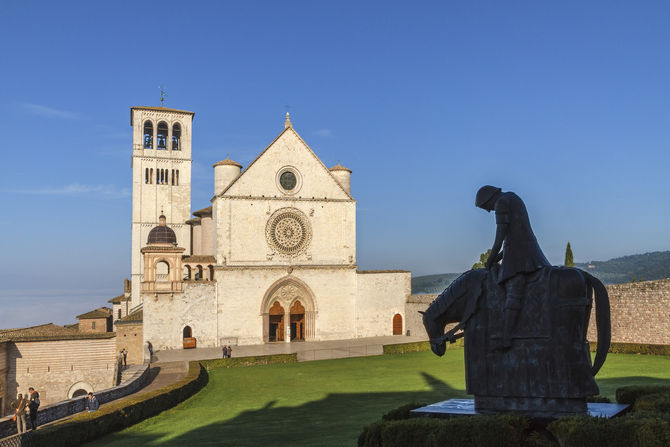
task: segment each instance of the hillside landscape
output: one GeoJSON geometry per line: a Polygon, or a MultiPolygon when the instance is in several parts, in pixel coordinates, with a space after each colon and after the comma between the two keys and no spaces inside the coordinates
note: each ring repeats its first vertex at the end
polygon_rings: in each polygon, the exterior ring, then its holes
{"type": "MultiPolygon", "coordinates": [[[[607,261],[592,261],[584,263],[575,263],[576,267],[585,270],[597,277],[606,284],[617,284],[635,281],[643,281],[670,278],[670,251],[659,251],[642,254],[632,255],[611,259],[607,261]]],[[[446,273],[412,277],[412,294],[433,294],[440,293],[461,273],[446,273]]]]}

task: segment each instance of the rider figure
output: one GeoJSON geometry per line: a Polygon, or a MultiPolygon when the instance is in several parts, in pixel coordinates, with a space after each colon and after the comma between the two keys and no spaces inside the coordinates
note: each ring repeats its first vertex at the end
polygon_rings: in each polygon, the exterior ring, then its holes
{"type": "Polygon", "coordinates": [[[489,212],[495,210],[497,230],[494,243],[486,265],[488,271],[502,256],[502,264],[499,270],[497,282],[505,287],[506,295],[504,310],[503,347],[511,347],[511,334],[522,306],[526,283],[525,275],[550,265],[543,253],[533,233],[526,208],[521,198],[512,192],[502,192],[500,188],[487,185],[480,188],[476,196],[476,206],[489,212]]]}

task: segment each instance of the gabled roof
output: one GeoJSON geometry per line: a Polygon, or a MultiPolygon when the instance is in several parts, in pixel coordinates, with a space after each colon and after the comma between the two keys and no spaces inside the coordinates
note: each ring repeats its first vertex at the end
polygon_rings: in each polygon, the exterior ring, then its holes
{"type": "Polygon", "coordinates": [[[110,303],[115,304],[119,304],[122,302],[129,301],[130,299],[130,297],[128,297],[124,294],[122,294],[107,301],[110,303]]]}
{"type": "Polygon", "coordinates": [[[113,310],[106,307],[102,307],[80,315],[75,318],[80,319],[93,319],[106,318],[112,315],[113,310]]]}
{"type": "Polygon", "coordinates": [[[310,147],[300,136],[294,129],[292,125],[287,127],[276,137],[272,141],[251,163],[245,167],[237,178],[230,183],[218,196],[222,196],[245,175],[245,174],[269,149],[271,147],[287,132],[293,132],[300,142],[302,142],[311,154],[322,167],[327,174],[332,178],[335,183],[349,199],[354,200],[350,193],[348,193],[336,179],[328,168],[323,163],[310,147]]]}
{"type": "Polygon", "coordinates": [[[211,206],[204,208],[193,212],[192,214],[195,216],[203,218],[201,217],[205,216],[211,216],[213,207],[211,206]]]}
{"type": "Polygon", "coordinates": [[[115,323],[116,325],[121,324],[130,324],[139,323],[143,322],[143,310],[141,309],[127,315],[119,320],[118,319],[115,323]]]}
{"type": "Polygon", "coordinates": [[[206,263],[215,264],[217,259],[213,256],[209,255],[192,255],[190,256],[182,256],[182,260],[183,262],[192,263],[206,263]]]}
{"type": "Polygon", "coordinates": [[[84,333],[80,332],[74,328],[70,327],[59,326],[51,323],[25,328],[9,329],[0,329],[0,342],[5,342],[10,341],[14,342],[25,341],[49,341],[60,340],[83,339],[87,339],[110,338],[115,336],[115,332],[99,333],[84,333]]]}

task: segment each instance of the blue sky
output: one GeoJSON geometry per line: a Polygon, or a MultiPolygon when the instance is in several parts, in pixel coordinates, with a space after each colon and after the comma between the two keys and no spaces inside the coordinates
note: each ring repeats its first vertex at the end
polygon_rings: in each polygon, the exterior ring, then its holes
{"type": "Polygon", "coordinates": [[[480,185],[493,184],[518,193],[527,203],[536,236],[550,261],[561,264],[568,239],[578,261],[603,260],[623,255],[670,249],[668,236],[670,177],[670,3],[663,1],[625,2],[618,1],[270,2],[52,2],[0,0],[0,128],[3,148],[1,235],[5,254],[0,261],[0,328],[53,321],[61,324],[119,294],[130,267],[131,106],[159,106],[159,84],[167,87],[166,106],[194,111],[192,208],[208,207],[213,188],[213,163],[228,156],[246,166],[283,128],[284,112],[291,111],[293,125],[328,167],[339,162],[352,169],[352,193],[358,201],[358,263],[362,269],[403,268],[416,275],[464,271],[493,243],[494,217],[474,207],[474,195],[480,185]]]}

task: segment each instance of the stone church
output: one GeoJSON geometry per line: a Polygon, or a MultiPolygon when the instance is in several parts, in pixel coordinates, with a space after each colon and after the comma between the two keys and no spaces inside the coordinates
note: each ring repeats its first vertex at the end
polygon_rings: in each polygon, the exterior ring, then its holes
{"type": "Polygon", "coordinates": [[[130,123],[133,127],[132,276],[127,299],[113,303],[115,318],[141,316],[143,345],[149,340],[156,349],[181,349],[185,338],[195,338],[198,347],[342,339],[403,334],[406,302],[410,294],[410,271],[360,271],[356,262],[356,203],[351,190],[351,170],[338,164],[328,169],[295,130],[287,113],[283,129],[246,168],[228,158],[214,164],[214,184],[211,205],[191,213],[192,112],[159,107],[132,107],[130,123]]]}

